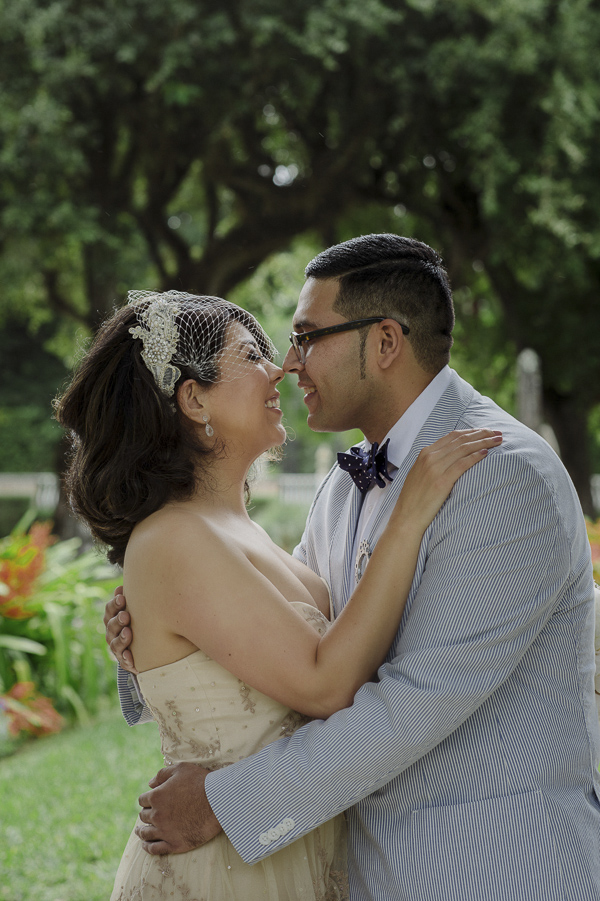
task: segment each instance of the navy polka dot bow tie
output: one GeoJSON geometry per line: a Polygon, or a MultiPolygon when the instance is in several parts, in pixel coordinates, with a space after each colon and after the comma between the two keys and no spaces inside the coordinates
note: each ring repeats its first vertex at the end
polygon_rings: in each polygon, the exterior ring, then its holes
{"type": "Polygon", "coordinates": [[[352,447],[349,454],[338,453],[337,457],[340,468],[349,473],[363,495],[374,485],[382,488],[386,486],[385,478],[391,483],[392,477],[388,471],[388,463],[387,454],[389,442],[389,438],[380,449],[378,444],[374,443],[368,452],[359,446],[352,447]]]}

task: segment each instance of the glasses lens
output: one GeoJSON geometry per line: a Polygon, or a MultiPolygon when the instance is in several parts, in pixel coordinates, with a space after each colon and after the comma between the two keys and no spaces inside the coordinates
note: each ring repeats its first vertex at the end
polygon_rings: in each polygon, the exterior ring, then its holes
{"type": "Polygon", "coordinates": [[[290,337],[290,341],[293,347],[299,362],[303,363],[305,362],[304,357],[304,352],[299,343],[295,335],[291,333],[290,337]]]}

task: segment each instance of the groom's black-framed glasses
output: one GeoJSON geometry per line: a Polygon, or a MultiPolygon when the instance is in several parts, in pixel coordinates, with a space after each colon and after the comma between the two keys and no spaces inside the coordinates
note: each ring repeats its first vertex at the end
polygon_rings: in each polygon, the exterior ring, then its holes
{"type": "MultiPolygon", "coordinates": [[[[291,332],[289,339],[296,353],[298,361],[304,365],[306,362],[306,351],[308,342],[317,338],[350,330],[361,328],[361,327],[384,321],[387,317],[379,316],[349,321],[336,325],[301,333],[291,332]]],[[[409,335],[409,328],[400,323],[404,335],[409,335]]]]}

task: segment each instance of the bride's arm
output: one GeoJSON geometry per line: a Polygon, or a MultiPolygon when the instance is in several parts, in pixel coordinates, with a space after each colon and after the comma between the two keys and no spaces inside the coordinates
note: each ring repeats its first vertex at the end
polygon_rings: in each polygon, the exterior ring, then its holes
{"type": "Polygon", "coordinates": [[[264,575],[237,548],[225,544],[220,536],[208,528],[200,535],[191,531],[166,536],[159,552],[149,561],[137,593],[144,598],[145,613],[157,615],[170,631],[185,638],[246,683],[301,713],[323,718],[351,704],[358,687],[370,679],[383,660],[398,628],[413,578],[422,536],[460,475],[484,457],[487,449],[500,443],[501,437],[487,430],[452,433],[421,452],[407,478],[387,526],[379,540],[361,580],[341,615],[321,639],[264,575]],[[202,547],[200,579],[199,574],[199,539],[202,547]]]}

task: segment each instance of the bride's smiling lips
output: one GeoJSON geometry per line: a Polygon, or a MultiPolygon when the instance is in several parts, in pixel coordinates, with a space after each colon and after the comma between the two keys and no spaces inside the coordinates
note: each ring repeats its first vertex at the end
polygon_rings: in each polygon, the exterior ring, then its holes
{"type": "Polygon", "coordinates": [[[269,409],[274,409],[281,412],[280,403],[280,394],[277,392],[265,401],[265,407],[269,409]]]}

